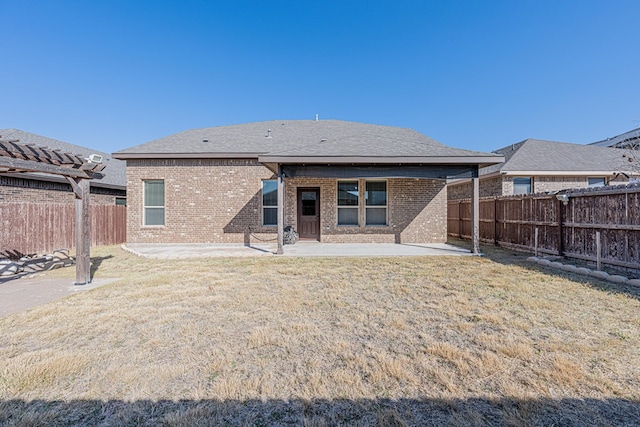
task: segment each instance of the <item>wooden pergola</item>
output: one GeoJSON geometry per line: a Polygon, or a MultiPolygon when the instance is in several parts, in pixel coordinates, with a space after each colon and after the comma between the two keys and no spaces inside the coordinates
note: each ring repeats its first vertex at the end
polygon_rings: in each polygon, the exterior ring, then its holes
{"type": "Polygon", "coordinates": [[[76,243],[76,285],[83,285],[91,282],[90,265],[90,222],[89,213],[90,179],[101,179],[105,176],[100,173],[107,166],[98,161],[92,161],[78,154],[64,153],[58,149],[51,149],[33,144],[20,144],[18,140],[4,140],[0,135],[0,174],[13,173],[41,173],[64,177],[71,186],[75,195],[76,243]]]}

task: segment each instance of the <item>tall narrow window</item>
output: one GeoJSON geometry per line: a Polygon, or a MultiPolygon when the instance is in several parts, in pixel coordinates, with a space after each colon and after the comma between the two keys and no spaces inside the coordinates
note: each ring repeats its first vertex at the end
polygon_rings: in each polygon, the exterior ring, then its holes
{"type": "Polygon", "coordinates": [[[513,194],[515,195],[526,194],[530,194],[532,191],[532,179],[529,177],[521,177],[519,178],[513,178],[513,194]]]}
{"type": "Polygon", "coordinates": [[[165,224],[165,209],[164,180],[144,180],[144,226],[157,226],[165,224]]]}
{"type": "Polygon", "coordinates": [[[359,199],[358,181],[338,181],[338,198],[337,202],[338,208],[338,225],[358,225],[359,199]]]}
{"type": "Polygon", "coordinates": [[[269,226],[273,226],[277,225],[277,180],[264,180],[262,183],[262,193],[263,215],[263,225],[269,226]]]}
{"type": "Polygon", "coordinates": [[[387,225],[387,185],[386,181],[366,181],[366,225],[387,225]]]}

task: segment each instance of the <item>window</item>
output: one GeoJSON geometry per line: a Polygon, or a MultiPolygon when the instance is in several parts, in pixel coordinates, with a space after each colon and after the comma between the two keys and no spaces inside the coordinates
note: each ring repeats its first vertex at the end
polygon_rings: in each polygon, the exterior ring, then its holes
{"type": "Polygon", "coordinates": [[[117,197],[116,196],[115,201],[116,206],[126,206],[126,198],[122,197],[117,197]]]}
{"type": "Polygon", "coordinates": [[[144,226],[161,226],[165,224],[164,187],[164,180],[144,180],[144,226]]]}
{"type": "Polygon", "coordinates": [[[604,177],[589,177],[588,180],[588,187],[602,187],[606,185],[606,181],[604,177]]]}
{"type": "Polygon", "coordinates": [[[273,226],[277,225],[277,186],[277,180],[264,180],[262,183],[262,194],[263,216],[263,225],[268,226],[273,226]]]}
{"type": "Polygon", "coordinates": [[[513,195],[526,194],[530,194],[532,191],[532,180],[529,176],[525,178],[513,178],[513,195]]]}
{"type": "Polygon", "coordinates": [[[387,225],[387,185],[386,181],[366,181],[366,188],[365,196],[366,202],[366,225],[387,225]]]}
{"type": "Polygon", "coordinates": [[[338,225],[358,225],[359,223],[358,219],[359,213],[359,196],[358,181],[338,181],[338,221],[338,225]]]}

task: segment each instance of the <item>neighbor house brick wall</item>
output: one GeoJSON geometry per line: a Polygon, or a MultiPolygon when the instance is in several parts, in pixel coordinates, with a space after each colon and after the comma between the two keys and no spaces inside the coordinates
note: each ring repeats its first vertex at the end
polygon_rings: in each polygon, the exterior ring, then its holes
{"type": "MultiPolygon", "coordinates": [[[[595,177],[593,174],[588,176],[532,176],[533,186],[532,193],[540,193],[553,192],[565,189],[575,189],[588,187],[588,177],[595,177]]],[[[518,177],[510,176],[500,176],[486,179],[480,179],[480,197],[491,197],[508,196],[513,195],[513,179],[518,177]]],[[[455,183],[448,185],[448,200],[453,200],[468,199],[472,197],[472,189],[470,181],[457,184],[455,183]]],[[[621,184],[629,180],[623,177],[618,177],[608,182],[612,185],[621,184]]]]}
{"type": "Polygon", "coordinates": [[[285,181],[285,225],[293,225],[297,230],[297,188],[315,187],[320,189],[320,211],[321,242],[331,243],[441,243],[446,241],[446,189],[444,181],[424,179],[387,179],[387,196],[388,226],[366,226],[364,198],[366,180],[359,178],[360,207],[359,214],[361,226],[337,226],[337,180],[325,178],[292,178],[285,181]]]}
{"type": "Polygon", "coordinates": [[[588,185],[588,180],[586,176],[582,177],[574,176],[556,176],[552,177],[548,176],[535,176],[533,179],[533,184],[532,193],[539,193],[552,192],[565,189],[576,188],[586,188],[588,185]]]}
{"type": "MultiPolygon", "coordinates": [[[[76,201],[70,185],[65,183],[36,180],[5,176],[0,176],[0,202],[13,203],[53,203],[72,204],[76,201]]],[[[91,186],[90,203],[94,205],[114,205],[116,197],[126,197],[126,191],[122,190],[108,189],[91,186]]]]}
{"type": "MultiPolygon", "coordinates": [[[[587,176],[567,177],[534,177],[534,192],[538,193],[553,192],[565,189],[575,189],[588,187],[588,178],[597,176],[591,175],[587,176]]],[[[619,176],[614,179],[609,180],[609,176],[607,179],[610,185],[614,185],[623,184],[629,180],[623,176],[619,176]]]]}
{"type": "Polygon", "coordinates": [[[127,241],[134,243],[250,243],[250,233],[276,233],[276,227],[262,227],[261,196],[262,180],[274,178],[273,173],[255,160],[231,159],[145,159],[143,160],[127,160],[127,186],[128,190],[127,241]],[[143,226],[143,181],[153,179],[163,179],[165,186],[165,226],[143,226]]]}

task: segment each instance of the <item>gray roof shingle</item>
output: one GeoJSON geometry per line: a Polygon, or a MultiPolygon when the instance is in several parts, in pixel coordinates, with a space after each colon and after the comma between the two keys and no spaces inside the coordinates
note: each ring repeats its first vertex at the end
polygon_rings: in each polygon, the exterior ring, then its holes
{"type": "Polygon", "coordinates": [[[334,120],[296,120],[292,121],[276,120],[243,124],[188,130],[114,153],[114,156],[132,154],[163,154],[206,153],[211,155],[235,153],[249,155],[267,154],[271,156],[331,156],[420,157],[452,157],[493,156],[492,154],[454,148],[446,146],[426,136],[411,129],[334,120]]]}
{"type": "Polygon", "coordinates": [[[521,171],[592,172],[596,171],[603,172],[625,171],[625,163],[620,150],[603,147],[533,139],[529,139],[494,151],[505,156],[505,162],[480,169],[480,174],[484,175],[498,171],[509,172],[521,171]]]}
{"type": "Polygon", "coordinates": [[[50,149],[58,149],[73,154],[79,154],[86,158],[93,153],[103,155],[103,162],[108,166],[101,172],[106,176],[99,180],[92,180],[91,185],[96,186],[109,187],[122,189],[126,189],[126,162],[113,158],[111,154],[72,144],[17,129],[0,129],[0,135],[3,139],[12,140],[17,140],[23,144],[33,143],[41,147],[47,147],[50,149]]]}
{"type": "Polygon", "coordinates": [[[632,149],[640,149],[640,127],[632,130],[613,137],[607,138],[607,139],[595,142],[588,144],[591,145],[605,147],[610,147],[632,149]]]}

